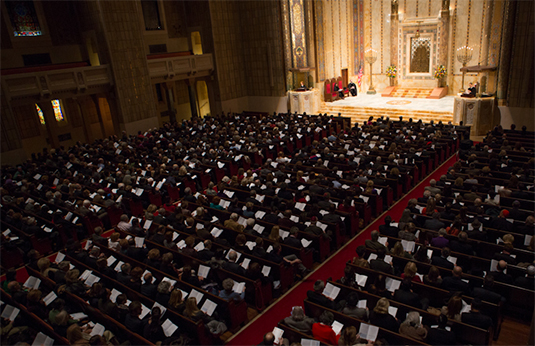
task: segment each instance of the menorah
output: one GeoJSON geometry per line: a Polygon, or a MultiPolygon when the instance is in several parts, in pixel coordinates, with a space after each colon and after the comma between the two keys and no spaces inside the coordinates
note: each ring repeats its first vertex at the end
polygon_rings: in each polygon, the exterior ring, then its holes
{"type": "Polygon", "coordinates": [[[367,94],[376,94],[376,92],[373,86],[372,75],[372,67],[373,63],[377,60],[377,51],[371,48],[365,51],[365,59],[370,65],[370,83],[369,88],[367,92],[367,94]]]}
{"type": "MultiPolygon", "coordinates": [[[[457,60],[465,67],[468,62],[472,59],[473,52],[473,48],[472,48],[468,46],[464,46],[457,49],[457,60]]],[[[462,72],[462,83],[461,87],[460,92],[465,92],[464,85],[465,72],[463,69],[462,72]]]]}

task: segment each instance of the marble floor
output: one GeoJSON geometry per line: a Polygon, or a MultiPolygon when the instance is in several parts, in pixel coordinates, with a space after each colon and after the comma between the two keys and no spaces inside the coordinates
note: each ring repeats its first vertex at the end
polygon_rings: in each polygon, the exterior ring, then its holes
{"type": "Polygon", "coordinates": [[[453,113],[454,101],[454,96],[447,96],[441,99],[427,99],[409,98],[387,97],[382,97],[380,93],[374,95],[370,95],[362,93],[355,97],[350,97],[330,103],[326,103],[326,105],[337,107],[340,106],[363,107],[391,109],[408,110],[416,110],[440,112],[449,112],[453,113]]]}

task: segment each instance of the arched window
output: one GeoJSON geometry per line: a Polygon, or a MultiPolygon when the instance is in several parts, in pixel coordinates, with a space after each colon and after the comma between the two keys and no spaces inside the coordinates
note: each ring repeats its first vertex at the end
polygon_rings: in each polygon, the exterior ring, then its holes
{"type": "Polygon", "coordinates": [[[36,104],[35,103],[35,107],[39,118],[40,123],[43,125],[47,124],[46,123],[43,112],[42,111],[40,107],[36,104]]]}
{"type": "Polygon", "coordinates": [[[55,100],[51,100],[51,102],[54,112],[55,118],[57,122],[63,121],[65,120],[60,100],[56,99],[55,100]]]}
{"type": "Polygon", "coordinates": [[[11,0],[5,2],[8,12],[13,29],[14,36],[40,36],[42,33],[38,18],[33,1],[23,0],[11,0]]]}

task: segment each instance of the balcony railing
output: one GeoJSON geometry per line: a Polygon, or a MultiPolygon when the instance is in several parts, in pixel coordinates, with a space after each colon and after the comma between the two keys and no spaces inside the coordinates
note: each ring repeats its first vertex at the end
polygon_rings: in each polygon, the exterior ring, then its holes
{"type": "Polygon", "coordinates": [[[113,80],[109,65],[101,65],[99,66],[88,66],[71,68],[46,70],[46,68],[40,71],[24,73],[18,73],[2,75],[2,82],[3,90],[7,98],[11,101],[21,99],[30,98],[45,99],[61,97],[71,94],[85,94],[87,95],[102,92],[109,89],[113,84],[113,80]]]}
{"type": "Polygon", "coordinates": [[[156,79],[160,81],[172,81],[184,79],[187,79],[194,76],[204,76],[209,75],[214,68],[212,54],[205,54],[201,55],[175,56],[147,60],[151,79],[156,79]]]}

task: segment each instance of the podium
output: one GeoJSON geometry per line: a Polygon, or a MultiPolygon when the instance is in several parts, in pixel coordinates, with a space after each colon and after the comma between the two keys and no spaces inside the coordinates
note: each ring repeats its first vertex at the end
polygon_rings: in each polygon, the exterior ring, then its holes
{"type": "Polygon", "coordinates": [[[306,91],[291,90],[287,92],[288,100],[288,108],[292,114],[296,112],[299,114],[305,113],[310,114],[316,114],[319,110],[319,89],[313,88],[306,91]]]}
{"type": "Polygon", "coordinates": [[[497,106],[497,101],[495,97],[481,98],[467,98],[456,96],[454,102],[454,106],[453,119],[454,123],[459,123],[461,120],[465,126],[471,126],[470,136],[482,136],[492,129],[495,125],[500,123],[500,117],[499,110],[497,106]]]}

